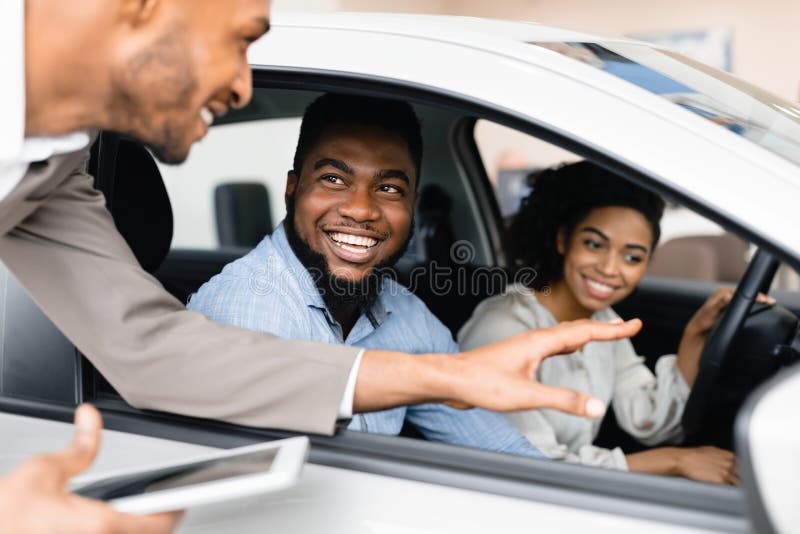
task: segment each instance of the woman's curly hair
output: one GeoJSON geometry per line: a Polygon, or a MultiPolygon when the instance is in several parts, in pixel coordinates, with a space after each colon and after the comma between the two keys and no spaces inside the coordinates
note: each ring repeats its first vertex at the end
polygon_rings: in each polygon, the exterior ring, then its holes
{"type": "Polygon", "coordinates": [[[583,161],[546,170],[536,175],[532,192],[522,201],[520,209],[513,219],[505,234],[505,248],[512,265],[518,268],[534,268],[536,274],[527,285],[532,289],[539,290],[550,284],[560,281],[563,276],[563,257],[557,250],[557,237],[560,229],[564,229],[565,240],[568,242],[575,228],[593,209],[614,206],[631,208],[641,213],[650,224],[653,236],[652,249],[658,242],[660,235],[660,221],[666,204],[658,195],[648,191],[588,161],[583,161]]]}

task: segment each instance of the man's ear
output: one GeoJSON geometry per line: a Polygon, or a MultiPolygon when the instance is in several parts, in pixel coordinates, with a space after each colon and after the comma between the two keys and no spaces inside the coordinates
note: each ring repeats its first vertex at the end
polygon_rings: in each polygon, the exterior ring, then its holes
{"type": "Polygon", "coordinates": [[[164,2],[161,0],[119,0],[120,6],[120,14],[123,19],[132,25],[138,25],[150,21],[164,2]]]}
{"type": "Polygon", "coordinates": [[[564,226],[558,229],[556,237],[556,244],[557,252],[563,256],[566,254],[566,232],[564,226]]]}
{"type": "Polygon", "coordinates": [[[293,198],[296,189],[299,182],[299,178],[295,172],[292,170],[287,173],[287,179],[284,198],[285,202],[285,205],[288,211],[290,199],[293,198]]]}

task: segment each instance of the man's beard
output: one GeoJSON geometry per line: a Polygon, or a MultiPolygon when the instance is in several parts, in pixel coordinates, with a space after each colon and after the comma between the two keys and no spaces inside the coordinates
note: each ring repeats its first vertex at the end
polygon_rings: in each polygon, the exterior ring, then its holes
{"type": "Polygon", "coordinates": [[[409,235],[405,242],[392,256],[377,264],[358,281],[354,281],[338,277],[332,272],[324,255],[313,250],[307,242],[296,233],[294,220],[295,214],[293,196],[287,204],[287,212],[284,225],[288,241],[294,253],[311,275],[327,309],[332,312],[356,306],[363,312],[369,311],[378,299],[384,278],[394,275],[392,268],[405,253],[413,234],[414,222],[412,218],[409,235]]]}
{"type": "Polygon", "coordinates": [[[190,55],[186,42],[186,32],[183,26],[176,24],[170,31],[133,57],[124,67],[114,71],[111,80],[115,97],[114,106],[118,115],[124,118],[118,132],[139,140],[148,147],[159,161],[169,164],[179,164],[186,160],[191,146],[186,138],[187,132],[197,120],[188,106],[197,90],[199,83],[195,70],[188,59],[190,55]]]}

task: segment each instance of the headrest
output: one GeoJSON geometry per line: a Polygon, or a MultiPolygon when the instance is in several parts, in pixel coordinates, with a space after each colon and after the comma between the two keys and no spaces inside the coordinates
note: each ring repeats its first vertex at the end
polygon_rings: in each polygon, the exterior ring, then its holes
{"type": "Polygon", "coordinates": [[[268,190],[263,183],[256,182],[232,182],[218,185],[215,190],[215,206],[218,236],[221,247],[243,247],[250,248],[254,247],[267,235],[271,233],[273,227],[268,190]]]}
{"type": "Polygon", "coordinates": [[[115,177],[112,192],[113,197],[109,203],[116,226],[131,248],[142,267],[151,274],[160,266],[170,249],[173,233],[173,216],[168,195],[159,170],[150,153],[139,143],[125,139],[120,139],[115,164],[115,177]]]}
{"type": "Polygon", "coordinates": [[[422,214],[439,214],[443,216],[448,216],[452,206],[452,200],[450,196],[442,187],[432,184],[424,186],[419,194],[418,211],[422,214]]]}

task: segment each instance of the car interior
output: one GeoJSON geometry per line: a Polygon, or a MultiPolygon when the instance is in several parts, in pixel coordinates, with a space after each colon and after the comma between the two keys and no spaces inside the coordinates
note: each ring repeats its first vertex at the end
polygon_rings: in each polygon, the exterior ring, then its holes
{"type": "MultiPolygon", "coordinates": [[[[755,293],[769,289],[780,262],[768,250],[758,250],[750,261],[708,259],[692,281],[668,264],[684,265],[680,258],[727,240],[740,260],[748,245],[731,233],[710,244],[687,240],[673,244],[673,256],[664,246],[654,275],[646,277],[637,290],[614,309],[624,318],[641,317],[646,327],[632,341],[651,369],[659,355],[675,352],[685,324],[721,281],[741,276],[733,304],[712,334],[703,356],[703,367],[683,418],[687,431],[686,444],[710,444],[731,449],[734,418],[749,392],[784,366],[795,362],[800,354],[800,297],[793,291],[772,292],[780,304],[773,307],[754,305],[755,293]]],[[[261,174],[205,177],[192,184],[198,194],[190,198],[170,198],[167,172],[140,143],[105,131],[93,148],[90,168],[118,227],[144,268],[158,279],[170,293],[183,302],[206,281],[251,248],[283,217],[274,208],[276,199],[283,199],[282,177],[260,178],[261,174]],[[202,210],[211,220],[210,246],[195,247],[172,239],[177,228],[198,225],[197,220],[178,219],[179,202],[202,210]]],[[[425,151],[413,243],[396,267],[398,279],[412,289],[455,335],[482,299],[501,292],[513,273],[505,261],[500,238],[504,222],[474,136],[475,124],[481,117],[476,111],[417,98],[413,102],[423,125],[425,151]],[[440,268],[448,268],[450,285],[442,292],[430,278],[440,268]]],[[[133,412],[110,385],[45,318],[11,276],[4,277],[6,329],[25,323],[34,335],[6,343],[2,374],[2,394],[66,404],[90,400],[133,412]]],[[[256,88],[252,104],[224,118],[196,151],[214,151],[214,131],[226,129],[232,137],[253,121],[281,121],[300,118],[306,105],[321,93],[318,89],[256,88]]],[[[596,444],[635,452],[644,448],[616,427],[612,409],[607,415],[596,444]]],[[[223,167],[226,160],[249,157],[245,151],[213,153],[223,167]]],[[[184,166],[197,174],[204,170],[193,166],[194,154],[184,166]]],[[[405,437],[421,438],[413,429],[404,429],[405,437]]],[[[640,185],[658,189],[657,183],[648,180],[640,185]]],[[[374,94],[363,89],[349,89],[374,94]]]]}
{"type": "MultiPolygon", "coordinates": [[[[761,250],[748,265],[745,256],[748,244],[730,232],[720,236],[686,237],[673,240],[657,251],[649,276],[635,293],[615,308],[624,317],[641,317],[647,327],[633,341],[652,369],[659,355],[675,352],[685,324],[720,281],[741,279],[738,296],[709,342],[707,352],[714,357],[728,356],[719,374],[704,371],[695,386],[684,421],[687,426],[686,444],[710,444],[731,449],[734,417],[750,390],[796,358],[798,321],[794,311],[783,306],[753,306],[753,292],[769,289],[779,262],[761,250]]],[[[503,225],[485,169],[473,177],[466,170],[483,168],[472,134],[477,117],[433,106],[417,105],[426,142],[414,243],[396,267],[398,279],[413,290],[455,335],[481,300],[501,292],[514,273],[503,261],[503,252],[497,237],[503,225]],[[445,268],[451,285],[440,288],[443,278],[432,279],[445,268]]],[[[266,235],[274,223],[269,201],[270,192],[264,182],[223,182],[212,190],[218,245],[216,249],[169,248],[172,227],[170,204],[163,182],[147,151],[129,140],[109,136],[97,158],[101,164],[116,151],[115,172],[110,173],[109,205],[119,228],[143,263],[176,297],[185,302],[193,291],[266,235]],[[129,199],[151,199],[146,221],[139,220],[140,212],[131,212],[129,199]]],[[[240,122],[301,116],[306,104],[318,96],[318,92],[258,89],[251,105],[224,120],[230,128],[240,122]]],[[[618,429],[610,412],[596,443],[633,452],[645,448],[618,429]]],[[[99,378],[99,392],[114,394],[99,378]]],[[[419,437],[411,428],[404,434],[419,437]]],[[[281,189],[270,193],[281,197],[281,189]]]]}

